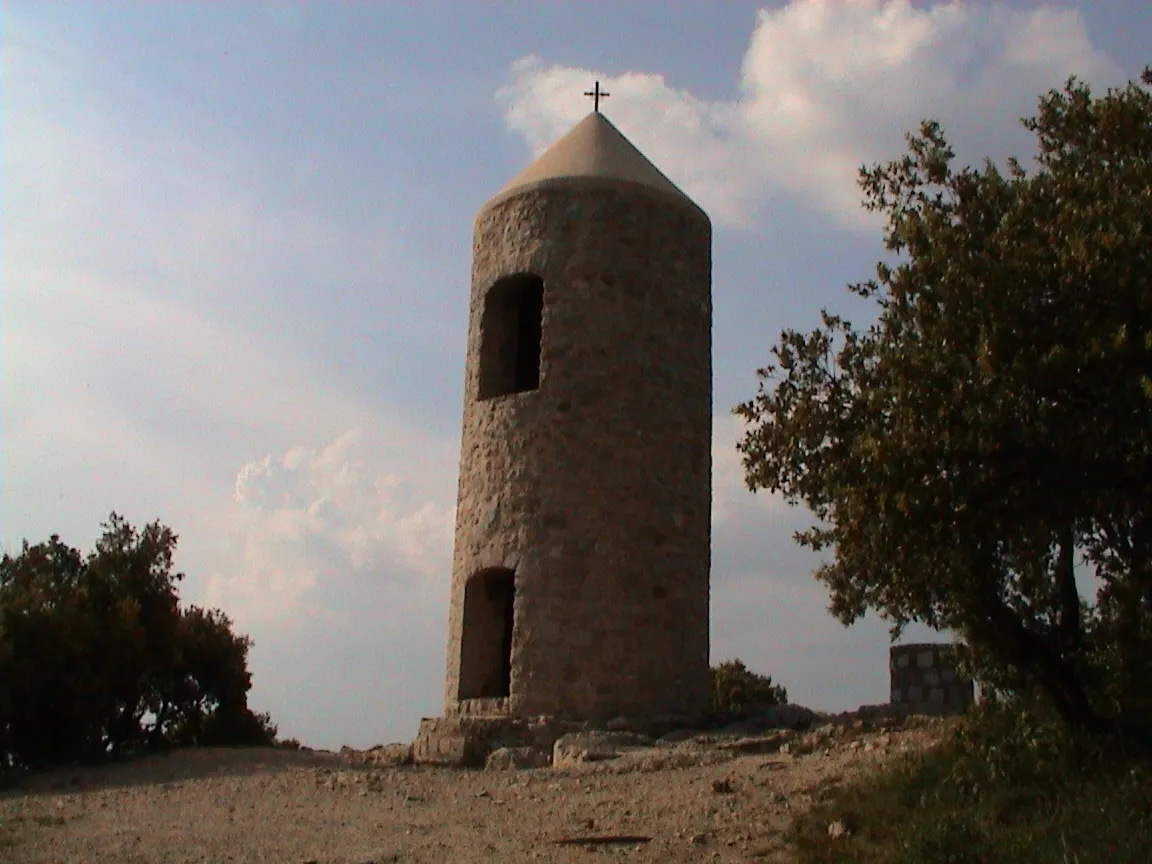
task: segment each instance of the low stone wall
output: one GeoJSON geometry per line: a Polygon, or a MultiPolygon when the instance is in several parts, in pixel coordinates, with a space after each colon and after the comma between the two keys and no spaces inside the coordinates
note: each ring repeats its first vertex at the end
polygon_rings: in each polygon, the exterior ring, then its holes
{"type": "MultiPolygon", "coordinates": [[[[504,715],[456,715],[423,719],[417,736],[411,747],[411,756],[414,763],[472,767],[482,767],[491,752],[507,748],[531,748],[550,751],[560,737],[575,733],[632,733],[655,739],[673,730],[697,728],[685,718],[658,717],[641,720],[619,717],[602,724],[545,716],[526,718],[504,715]]],[[[786,709],[793,706],[777,706],[786,709]]]]}
{"type": "Polygon", "coordinates": [[[950,644],[936,643],[917,643],[890,647],[891,704],[904,706],[913,713],[939,715],[963,714],[972,704],[974,699],[974,683],[957,672],[954,647],[950,644]]]}
{"type": "Polygon", "coordinates": [[[467,767],[483,767],[489,753],[502,748],[517,747],[533,747],[550,750],[555,740],[567,733],[585,730],[587,724],[542,717],[529,719],[505,716],[453,716],[423,719],[417,737],[412,746],[412,760],[418,764],[434,764],[467,767]]]}

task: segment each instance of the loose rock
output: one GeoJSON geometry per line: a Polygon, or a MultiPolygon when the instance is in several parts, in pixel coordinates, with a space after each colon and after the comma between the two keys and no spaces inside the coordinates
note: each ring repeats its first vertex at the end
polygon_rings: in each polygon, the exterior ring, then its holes
{"type": "Polygon", "coordinates": [[[493,751],[486,757],[485,770],[518,770],[545,767],[550,764],[550,756],[546,751],[532,747],[504,747],[493,751]]]}
{"type": "Polygon", "coordinates": [[[561,768],[588,762],[601,761],[617,758],[624,751],[652,745],[652,740],[646,736],[627,732],[608,732],[583,732],[564,735],[557,739],[553,747],[552,764],[554,768],[561,768]]]}

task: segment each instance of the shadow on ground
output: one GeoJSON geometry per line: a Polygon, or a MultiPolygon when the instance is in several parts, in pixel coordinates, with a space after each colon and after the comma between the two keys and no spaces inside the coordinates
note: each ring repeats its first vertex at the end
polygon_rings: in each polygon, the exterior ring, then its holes
{"type": "Polygon", "coordinates": [[[245,777],[263,773],[274,773],[295,768],[334,767],[349,767],[339,754],[327,751],[295,750],[267,747],[221,748],[178,749],[163,753],[127,758],[97,765],[60,767],[30,773],[0,791],[0,798],[45,794],[63,795],[107,789],[175,783],[214,777],[245,777]]]}

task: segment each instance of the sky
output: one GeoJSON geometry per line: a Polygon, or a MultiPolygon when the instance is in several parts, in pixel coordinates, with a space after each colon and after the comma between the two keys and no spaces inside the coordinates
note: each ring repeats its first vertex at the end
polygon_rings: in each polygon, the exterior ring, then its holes
{"type": "MultiPolygon", "coordinates": [[[[791,540],[809,514],[743,485],[732,406],[752,396],[781,329],[812,329],[824,307],[865,323],[874,312],[846,291],[883,257],[882,224],[860,207],[859,167],[902,156],[904,135],[929,116],[940,121],[962,164],[1017,155],[1027,166],[1035,144],[1018,120],[1033,113],[1039,95],[1075,74],[1100,90],[1134,79],[1151,59],[1152,8],[1143,0],[1068,3],[720,2],[53,3],[6,1],[0,11],[0,543],[8,553],[52,535],[89,550],[112,510],[139,526],[157,519],[177,531],[182,602],[221,608],[251,638],[252,708],[270,712],[282,735],[325,749],[411,739],[421,718],[441,713],[474,215],[487,199],[591,109],[582,92],[601,81],[606,116],[713,219],[714,360],[712,662],[736,658],[787,687],[791,701],[831,711],[888,700],[888,624],[872,616],[847,629],[827,614],[827,592],[811,575],[819,561],[791,540]]],[[[907,638],[947,638],[916,629],[907,638]]]]}

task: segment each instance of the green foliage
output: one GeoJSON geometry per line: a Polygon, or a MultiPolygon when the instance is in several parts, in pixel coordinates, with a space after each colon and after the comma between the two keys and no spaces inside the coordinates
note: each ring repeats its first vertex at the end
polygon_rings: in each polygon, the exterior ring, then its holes
{"type": "Polygon", "coordinates": [[[26,541],[19,556],[4,555],[0,563],[0,770],[85,761],[159,747],[178,745],[269,744],[277,732],[267,715],[254,715],[246,706],[251,680],[246,666],[251,639],[233,634],[229,619],[217,610],[180,609],[176,585],[184,576],[171,570],[177,535],[157,522],[137,531],[113,512],[94,551],[85,557],[55,537],[32,547],[26,541]]]}
{"type": "Polygon", "coordinates": [[[872,608],[893,622],[894,635],[912,620],[959,633],[970,647],[969,662],[989,689],[1011,693],[1039,687],[1068,724],[1099,731],[1152,718],[1152,439],[1152,248],[1152,94],[1136,82],[1097,98],[1072,78],[1064,89],[1043,96],[1036,117],[1023,122],[1039,141],[1038,170],[1030,175],[1012,160],[1005,175],[989,162],[979,170],[953,167],[953,153],[936,122],[924,122],[903,159],[861,171],[867,208],[886,215],[885,243],[896,261],[878,264],[876,278],[850,288],[877,305],[877,321],[863,330],[824,311],[821,327],[807,334],[785,331],[760,377],[759,395],[735,409],[749,424],[740,445],[748,487],[775,491],[812,509],[818,525],[798,535],[799,543],[832,556],[815,574],[831,590],[831,611],[847,625],[872,608]],[[1100,586],[1094,604],[1082,600],[1074,577],[1077,559],[1091,566],[1100,586]]]}
{"type": "Polygon", "coordinates": [[[762,676],[747,669],[741,660],[730,660],[710,668],[711,706],[713,717],[722,722],[739,720],[764,711],[776,705],[787,702],[787,691],[782,685],[774,685],[770,676],[762,676]]]}
{"type": "Polygon", "coordinates": [[[1152,860],[1152,780],[1147,753],[1131,753],[1104,744],[1098,739],[1078,738],[1045,704],[1015,700],[1003,705],[983,706],[958,723],[935,751],[900,760],[837,791],[832,798],[797,819],[792,835],[802,861],[890,864],[1047,864],[1051,862],[1130,864],[1152,860]],[[829,839],[827,825],[838,819],[849,827],[848,837],[829,839]]]}

